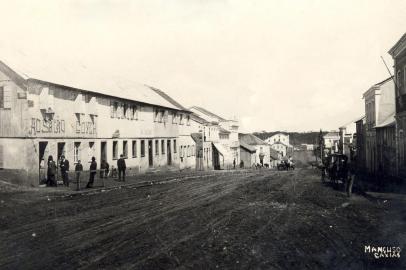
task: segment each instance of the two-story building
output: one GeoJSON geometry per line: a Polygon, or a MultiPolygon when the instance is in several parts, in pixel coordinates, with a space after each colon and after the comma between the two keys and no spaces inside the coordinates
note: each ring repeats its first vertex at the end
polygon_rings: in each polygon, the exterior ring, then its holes
{"type": "Polygon", "coordinates": [[[396,109],[395,113],[396,127],[396,158],[397,174],[400,179],[406,179],[406,33],[400,39],[389,51],[389,53],[392,57],[394,61],[394,74],[396,83],[395,88],[395,103],[396,109]]]}
{"type": "Polygon", "coordinates": [[[68,67],[54,67],[42,62],[33,62],[11,59],[0,62],[0,168],[16,176],[11,181],[34,186],[38,185],[46,176],[48,156],[52,156],[57,161],[64,154],[72,166],[81,159],[84,168],[88,170],[90,159],[94,156],[99,165],[101,160],[105,160],[114,166],[121,153],[125,157],[129,174],[146,171],[152,168],[168,166],[182,166],[182,158],[194,154],[194,141],[186,137],[190,112],[184,108],[175,104],[151,87],[113,76],[96,74],[82,66],[68,67]]]}
{"type": "Polygon", "coordinates": [[[227,169],[232,168],[234,162],[238,165],[240,161],[239,152],[239,146],[238,132],[239,126],[238,121],[234,120],[228,120],[201,107],[195,106],[188,109],[199,117],[211,124],[206,127],[205,136],[210,137],[213,146],[212,151],[212,160],[214,169],[227,169]]]}
{"type": "Polygon", "coordinates": [[[289,134],[287,133],[282,132],[278,132],[264,140],[266,142],[271,146],[271,148],[279,152],[283,157],[289,155],[293,151],[293,147],[290,143],[289,134]]]}
{"type": "Polygon", "coordinates": [[[365,101],[365,168],[367,173],[374,174],[382,171],[382,157],[383,152],[381,150],[384,148],[378,150],[377,135],[377,127],[383,128],[387,126],[387,120],[394,112],[394,84],[392,78],[388,78],[372,86],[362,95],[365,101]]]}

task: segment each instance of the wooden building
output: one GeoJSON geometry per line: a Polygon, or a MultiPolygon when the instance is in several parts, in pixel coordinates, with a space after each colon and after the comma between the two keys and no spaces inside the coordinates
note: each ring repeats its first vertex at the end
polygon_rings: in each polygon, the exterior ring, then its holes
{"type": "Polygon", "coordinates": [[[400,179],[406,179],[406,32],[395,45],[390,49],[389,53],[392,57],[394,61],[394,72],[396,84],[395,99],[396,110],[395,114],[396,126],[396,158],[397,174],[400,179]]]}

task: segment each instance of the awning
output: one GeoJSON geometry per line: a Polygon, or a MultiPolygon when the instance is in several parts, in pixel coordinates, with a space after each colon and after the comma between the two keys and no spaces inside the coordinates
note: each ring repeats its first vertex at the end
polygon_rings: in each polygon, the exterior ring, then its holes
{"type": "Polygon", "coordinates": [[[247,151],[251,153],[255,153],[256,151],[255,147],[253,147],[241,141],[240,140],[240,144],[241,148],[243,148],[247,150],[247,151]]]}
{"type": "Polygon", "coordinates": [[[231,157],[231,154],[229,152],[222,144],[218,143],[213,143],[213,144],[218,151],[224,158],[229,157],[231,157]]]}
{"type": "Polygon", "coordinates": [[[395,120],[394,113],[392,114],[383,121],[376,126],[375,128],[381,128],[385,127],[394,126],[395,124],[395,120]]]}

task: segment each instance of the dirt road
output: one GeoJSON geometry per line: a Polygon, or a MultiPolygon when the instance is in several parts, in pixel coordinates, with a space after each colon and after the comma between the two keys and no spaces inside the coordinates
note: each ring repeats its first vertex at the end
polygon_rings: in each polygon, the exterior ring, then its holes
{"type": "Polygon", "coordinates": [[[405,201],[397,200],[372,199],[356,195],[349,199],[342,193],[321,184],[315,171],[306,168],[288,172],[261,170],[240,173],[202,176],[181,181],[138,188],[133,186],[66,197],[36,192],[11,192],[1,193],[0,220],[1,239],[0,246],[0,269],[239,269],[383,269],[404,269],[405,263],[404,257],[397,259],[375,259],[364,251],[365,245],[405,246],[406,233],[404,229],[406,213],[405,201]]]}

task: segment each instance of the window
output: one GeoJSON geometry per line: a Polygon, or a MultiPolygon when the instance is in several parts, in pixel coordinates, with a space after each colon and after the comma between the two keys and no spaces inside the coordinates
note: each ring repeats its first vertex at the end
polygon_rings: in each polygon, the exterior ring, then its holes
{"type": "Polygon", "coordinates": [[[183,125],[183,114],[180,114],[179,119],[179,124],[182,125],[183,125]]]}
{"type": "Polygon", "coordinates": [[[123,141],[123,154],[124,158],[128,158],[128,141],[123,141]]]}
{"type": "Polygon", "coordinates": [[[188,144],[187,149],[187,156],[190,157],[190,147],[188,144]]]}
{"type": "Polygon", "coordinates": [[[113,113],[114,111],[113,115],[115,115],[112,117],[118,117],[118,102],[116,102],[118,101],[114,102],[113,109],[113,113]]]}
{"type": "Polygon", "coordinates": [[[187,120],[187,125],[190,126],[190,117],[188,114],[187,118],[186,122],[187,120]]]}
{"type": "Polygon", "coordinates": [[[158,155],[159,155],[159,141],[157,140],[155,140],[155,154],[158,155]]]}
{"type": "Polygon", "coordinates": [[[177,124],[177,117],[178,117],[176,112],[173,112],[172,117],[172,122],[173,124],[177,124]]]}
{"type": "Polygon", "coordinates": [[[180,153],[179,154],[182,159],[183,156],[183,148],[184,147],[180,146],[180,153]]]}
{"type": "Polygon", "coordinates": [[[113,152],[112,150],[113,155],[113,159],[117,159],[118,157],[118,143],[117,141],[113,141],[113,152]]]}
{"type": "Polygon", "coordinates": [[[158,109],[154,109],[154,122],[158,122],[159,112],[159,110],[158,109]]]}
{"type": "Polygon", "coordinates": [[[128,106],[125,102],[125,104],[123,104],[123,118],[129,118],[128,110],[129,112],[128,107],[128,106]]]}
{"type": "Polygon", "coordinates": [[[90,157],[94,157],[95,155],[95,143],[93,142],[89,142],[89,148],[88,152],[89,150],[89,155],[90,157]]]}
{"type": "Polygon", "coordinates": [[[176,138],[173,142],[174,152],[175,153],[177,153],[177,149],[176,138]]]}
{"type": "Polygon", "coordinates": [[[137,157],[137,142],[138,141],[134,140],[132,142],[132,157],[135,158],[137,157]]]}
{"type": "Polygon", "coordinates": [[[161,150],[162,154],[165,154],[165,140],[161,140],[161,150]]]}
{"type": "Polygon", "coordinates": [[[132,105],[131,108],[131,119],[139,120],[138,119],[138,112],[137,107],[136,105],[132,105]]]}
{"type": "Polygon", "coordinates": [[[77,161],[80,160],[80,145],[81,143],[79,142],[75,142],[74,145],[74,156],[73,160],[74,158],[74,163],[75,163],[79,162],[77,161]]]}
{"type": "Polygon", "coordinates": [[[141,157],[145,157],[145,140],[141,140],[141,157]]]}

